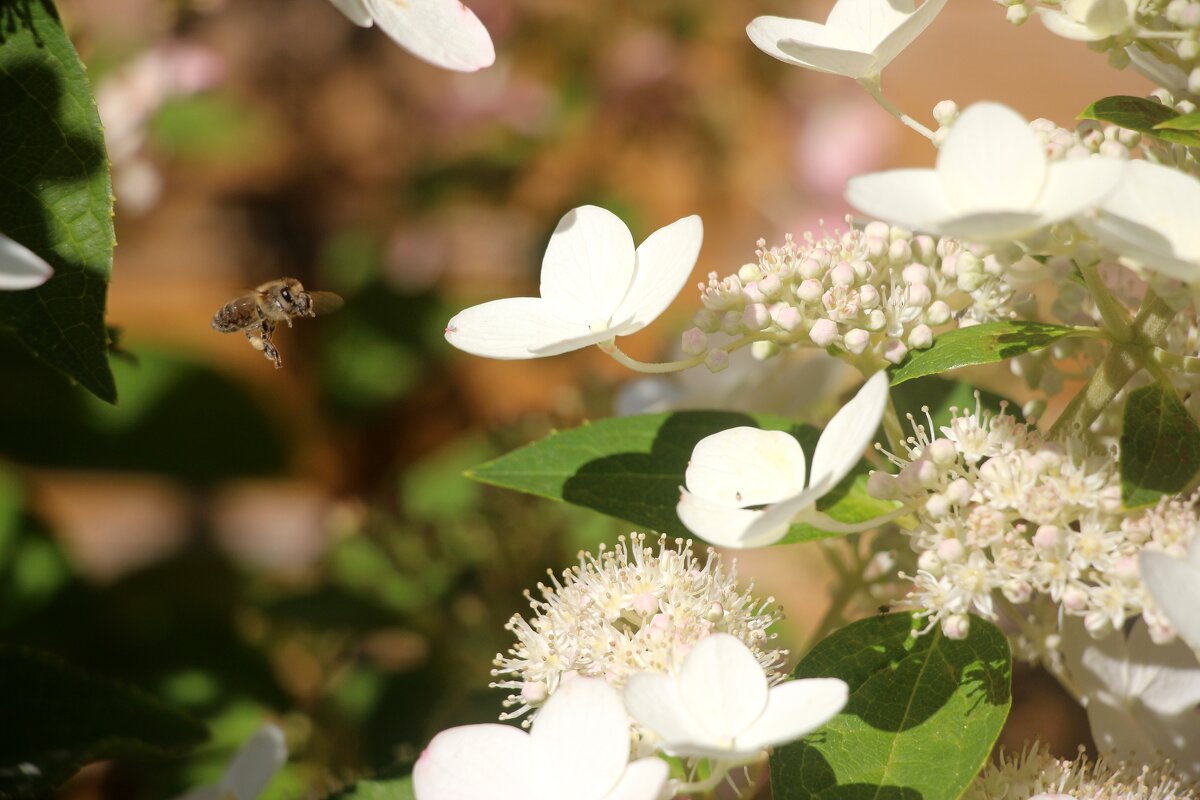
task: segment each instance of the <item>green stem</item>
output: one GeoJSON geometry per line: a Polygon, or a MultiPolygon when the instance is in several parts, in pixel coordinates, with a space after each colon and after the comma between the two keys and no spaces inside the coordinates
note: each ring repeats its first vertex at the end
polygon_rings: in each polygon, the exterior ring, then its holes
{"type": "MultiPolygon", "coordinates": [[[[619,363],[635,371],[650,374],[663,374],[681,371],[703,364],[707,356],[707,352],[684,359],[670,362],[654,363],[642,362],[631,357],[622,351],[613,339],[596,345],[619,363]]],[[[727,352],[733,352],[764,337],[758,336],[746,336],[721,349],[727,352]]]]}
{"type": "Polygon", "coordinates": [[[911,117],[901,111],[883,96],[879,74],[858,79],[858,83],[872,96],[881,107],[903,124],[931,141],[935,143],[935,135],[931,130],[911,117]]]}
{"type": "Polygon", "coordinates": [[[1134,335],[1128,311],[1112,294],[1100,276],[1095,263],[1086,265],[1082,264],[1077,265],[1091,294],[1111,339],[1118,343],[1126,343],[1132,341],[1134,335]]]}

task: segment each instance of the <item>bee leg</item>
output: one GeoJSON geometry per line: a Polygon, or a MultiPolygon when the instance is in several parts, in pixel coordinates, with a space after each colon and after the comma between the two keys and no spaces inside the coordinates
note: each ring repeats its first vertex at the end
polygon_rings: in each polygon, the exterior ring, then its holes
{"type": "Polygon", "coordinates": [[[271,338],[274,328],[269,322],[264,321],[261,333],[259,337],[262,344],[262,349],[265,357],[272,361],[276,369],[282,368],[282,359],[277,349],[272,343],[271,338]]]}
{"type": "Polygon", "coordinates": [[[253,348],[259,351],[264,351],[264,343],[260,333],[257,329],[253,328],[245,329],[244,333],[248,341],[253,348]]]}

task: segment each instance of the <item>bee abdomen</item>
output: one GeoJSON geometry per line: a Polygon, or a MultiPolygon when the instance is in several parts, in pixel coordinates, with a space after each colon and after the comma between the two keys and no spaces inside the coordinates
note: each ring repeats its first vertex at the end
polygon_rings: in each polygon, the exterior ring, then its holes
{"type": "Polygon", "coordinates": [[[232,332],[240,330],[254,321],[248,318],[242,309],[232,306],[225,306],[217,311],[212,320],[212,328],[219,332],[232,332]]]}

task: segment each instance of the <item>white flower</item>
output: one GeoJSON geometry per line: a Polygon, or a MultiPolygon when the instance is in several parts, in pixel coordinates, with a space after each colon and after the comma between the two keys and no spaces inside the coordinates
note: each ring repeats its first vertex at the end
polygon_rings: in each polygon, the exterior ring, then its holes
{"type": "Polygon", "coordinates": [[[630,230],[612,212],[593,206],[583,206],[565,214],[552,236],[543,259],[539,297],[507,298],[468,308],[449,321],[444,336],[454,346],[469,353],[499,359],[527,359],[560,354],[637,332],[658,317],[680,292],[696,261],[703,237],[702,224],[698,216],[685,217],[651,234],[635,251],[630,230]]]}
{"type": "Polygon", "coordinates": [[[43,259],[19,243],[5,236],[0,233],[0,290],[22,290],[40,286],[53,275],[53,268],[43,259]]]}
{"type": "Polygon", "coordinates": [[[784,432],[738,427],[705,437],[695,447],[685,475],[686,488],[682,491],[676,514],[691,532],[712,543],[730,547],[760,547],[782,539],[792,521],[816,516],[815,504],[841,481],[859,461],[879,426],[888,397],[887,373],[879,372],[866,382],[854,398],[836,413],[818,440],[806,489],[806,465],[804,453],[795,438],[784,432]],[[766,506],[755,511],[752,506],[766,506]]]}
{"type": "Polygon", "coordinates": [[[1087,711],[1093,737],[1102,753],[1152,764],[1165,756],[1173,760],[1179,772],[1200,777],[1200,715],[1195,712],[1200,699],[1200,665],[1188,647],[1180,642],[1158,646],[1152,641],[1145,620],[1137,619],[1127,637],[1121,629],[1100,640],[1093,639],[1078,621],[1070,618],[1063,627],[1063,655],[1087,711]]]}
{"type": "Polygon", "coordinates": [[[1106,199],[1092,220],[1085,220],[1084,225],[1108,247],[1123,256],[1175,279],[1192,282],[1200,281],[1200,227],[1195,223],[1200,217],[1200,180],[1169,167],[1141,160],[1128,162],[1126,176],[1119,189],[1106,199]]]}
{"type": "Polygon", "coordinates": [[[629,762],[630,722],[619,693],[601,679],[577,677],[561,686],[544,706],[528,733],[518,728],[499,724],[481,724],[451,728],[434,737],[413,768],[413,784],[417,800],[462,800],[466,798],[488,798],[492,800],[551,800],[568,797],[584,800],[655,800],[664,788],[668,773],[667,763],[655,757],[629,762]]]}
{"type": "Polygon", "coordinates": [[[696,644],[683,663],[677,675],[643,673],[632,677],[624,690],[625,706],[638,723],[658,735],[664,749],[672,754],[738,761],[756,760],[766,748],[798,739],[824,725],[844,707],[848,698],[848,684],[836,678],[792,680],[770,688],[756,659],[740,640],[725,634],[713,634],[696,644]]]}
{"type": "Polygon", "coordinates": [[[824,25],[804,20],[765,16],[754,19],[747,27],[747,34],[756,46],[777,59],[811,69],[858,79],[875,80],[885,67],[927,27],[946,4],[946,0],[928,0],[916,9],[913,0],[838,0],[824,25]]]}
{"type": "Polygon", "coordinates": [[[1139,569],[1146,588],[1156,603],[1163,611],[1185,643],[1195,651],[1200,652],[1200,577],[1200,535],[1196,535],[1191,541],[1185,561],[1175,559],[1164,553],[1143,550],[1139,557],[1139,569]]]}
{"type": "Polygon", "coordinates": [[[1034,9],[1040,14],[1043,24],[1054,33],[1062,37],[1082,41],[1098,41],[1127,32],[1133,24],[1139,0],[1062,0],[1058,10],[1039,7],[1034,9]]]}
{"type": "Polygon", "coordinates": [[[235,754],[219,783],[194,790],[182,796],[176,800],[253,800],[261,795],[274,776],[287,760],[287,750],[283,732],[276,725],[266,724],[257,730],[235,754]]]}
{"type": "Polygon", "coordinates": [[[1042,143],[1021,116],[1002,104],[978,102],[966,109],[955,123],[939,151],[935,169],[900,169],[852,178],[847,187],[846,200],[865,213],[911,229],[959,237],[970,241],[989,243],[1021,238],[1058,221],[1066,220],[1100,204],[1118,184],[1124,172],[1125,161],[1094,157],[1049,162],[1042,143]]]}
{"type": "Polygon", "coordinates": [[[494,64],[495,51],[489,34],[477,17],[459,0],[331,0],[334,6],[359,27],[370,27],[375,23],[395,42],[416,56],[436,66],[469,73],[494,64]]]}

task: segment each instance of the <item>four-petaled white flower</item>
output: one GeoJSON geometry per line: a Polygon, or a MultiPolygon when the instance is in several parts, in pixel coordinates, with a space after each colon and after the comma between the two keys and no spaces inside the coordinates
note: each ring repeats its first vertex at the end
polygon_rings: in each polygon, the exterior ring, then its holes
{"type": "Polygon", "coordinates": [[[330,0],[355,25],[366,28],[376,24],[395,42],[416,56],[436,66],[456,71],[471,72],[492,65],[495,59],[494,46],[486,29],[475,15],[458,0],[330,0]]]}
{"type": "Polygon", "coordinates": [[[869,379],[850,402],[836,413],[818,440],[806,489],[806,463],[804,453],[796,439],[787,433],[747,427],[732,428],[706,437],[696,444],[685,475],[685,484],[676,512],[689,531],[714,544],[730,547],[760,547],[780,541],[793,521],[811,520],[818,526],[831,524],[816,511],[816,502],[833,488],[856,466],[879,426],[888,398],[888,379],[883,371],[869,379]]]}
{"type": "Polygon", "coordinates": [[[1081,41],[1098,41],[1124,33],[1133,26],[1139,0],[1062,0],[1059,9],[1035,8],[1045,26],[1054,33],[1065,38],[1081,41]]]}
{"type": "Polygon", "coordinates": [[[662,792],[668,776],[668,765],[659,758],[646,758],[629,763],[630,723],[620,694],[602,679],[577,676],[561,685],[540,710],[528,733],[516,727],[497,724],[468,725],[447,730],[435,736],[417,761],[412,774],[416,800],[462,800],[466,798],[487,798],[491,800],[551,800],[567,797],[583,800],[655,800],[662,792]]]}
{"type": "Polygon", "coordinates": [[[1099,205],[1120,184],[1126,162],[1097,156],[1048,162],[1044,147],[1023,118],[1008,107],[994,103],[977,103],[967,108],[955,122],[938,153],[935,169],[901,169],[855,177],[848,182],[846,199],[864,213],[916,231],[953,236],[982,244],[1023,238],[1051,224],[1069,219],[1099,205]]]}
{"type": "Polygon", "coordinates": [[[53,275],[53,268],[43,259],[24,246],[12,239],[0,234],[0,290],[21,290],[33,288],[41,285],[53,275]]]}
{"type": "Polygon", "coordinates": [[[1186,560],[1175,559],[1164,553],[1143,550],[1139,557],[1139,568],[1145,587],[1175,628],[1181,639],[1194,651],[1200,654],[1200,534],[1191,540],[1186,560]]]}
{"type": "Polygon", "coordinates": [[[926,0],[918,9],[912,0],[838,0],[824,25],[805,20],[767,16],[755,18],[747,27],[747,34],[756,46],[777,59],[811,69],[867,81],[876,81],[884,68],[928,26],[946,4],[946,0],[926,0]]]}
{"type": "Polygon", "coordinates": [[[1107,198],[1093,218],[1083,220],[1083,225],[1104,244],[1125,258],[1130,259],[1170,277],[1194,283],[1200,280],[1200,180],[1175,169],[1142,160],[1128,162],[1126,176],[1119,189],[1107,198]]]}
{"type": "Polygon", "coordinates": [[[565,214],[552,236],[543,259],[539,297],[505,298],[469,308],[452,318],[445,329],[446,339],[454,346],[471,354],[500,359],[526,359],[560,354],[637,332],[658,317],[672,302],[686,282],[697,259],[704,232],[699,216],[685,217],[653,233],[635,250],[631,233],[620,219],[603,208],[584,206],[565,214]]]}
{"type": "Polygon", "coordinates": [[[1127,634],[1120,629],[1100,640],[1092,639],[1078,618],[1069,618],[1063,627],[1062,649],[1065,663],[1073,678],[1087,712],[1093,737],[1102,754],[1149,764],[1168,756],[1179,772],[1200,777],[1200,715],[1195,710],[1200,701],[1200,665],[1186,644],[1177,641],[1165,646],[1154,644],[1145,621],[1139,617],[1127,634]]]}
{"type": "Polygon", "coordinates": [[[235,754],[219,783],[194,790],[176,799],[179,800],[253,800],[261,795],[274,776],[287,761],[287,750],[283,732],[276,725],[266,724],[257,730],[235,754]]]}
{"type": "Polygon", "coordinates": [[[760,665],[744,644],[729,634],[715,633],[698,642],[684,660],[677,675],[641,672],[630,679],[623,692],[629,714],[659,738],[662,748],[675,755],[705,757],[736,762],[756,761],[768,747],[796,740],[824,725],[844,707],[848,698],[848,684],[836,678],[792,680],[770,688],[760,665]]]}

